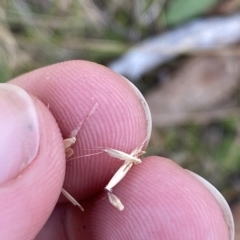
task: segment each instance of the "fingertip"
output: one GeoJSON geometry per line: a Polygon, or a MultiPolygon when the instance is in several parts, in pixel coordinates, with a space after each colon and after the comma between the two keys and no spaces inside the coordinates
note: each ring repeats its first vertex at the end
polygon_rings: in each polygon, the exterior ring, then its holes
{"type": "MultiPolygon", "coordinates": [[[[34,98],[33,97],[33,102],[38,120],[39,134],[38,150],[32,161],[21,170],[17,175],[1,184],[0,189],[0,239],[33,239],[44,224],[51,213],[58,199],[64,179],[65,167],[65,157],[61,134],[54,119],[46,107],[41,102],[34,98]]],[[[31,148],[30,143],[22,147],[31,148]]],[[[23,157],[19,153],[15,156],[20,158],[23,157]]],[[[33,131],[33,128],[28,128],[29,131],[33,131]]],[[[14,147],[17,147],[17,140],[14,147]]],[[[23,120],[21,124],[26,124],[23,120]]],[[[8,137],[5,141],[9,141],[8,137]]]]}
{"type": "Polygon", "coordinates": [[[48,105],[58,123],[64,138],[67,138],[73,130],[79,128],[80,130],[77,135],[77,141],[73,147],[74,151],[73,160],[67,162],[66,177],[64,188],[76,198],[81,199],[89,197],[100,191],[107,183],[113,174],[122,163],[117,159],[114,159],[103,153],[93,156],[82,157],[96,153],[99,147],[106,148],[112,148],[129,153],[137,146],[144,141],[146,137],[150,135],[151,127],[151,120],[148,107],[140,93],[136,94],[137,90],[125,79],[104,66],[86,61],[70,61],[40,69],[15,79],[12,83],[19,85],[48,105]]]}
{"type": "Polygon", "coordinates": [[[229,229],[223,217],[222,212],[220,207],[212,195],[199,181],[195,179],[183,169],[170,160],[157,157],[149,157],[144,159],[142,164],[134,166],[125,178],[114,188],[114,192],[121,200],[125,207],[121,213],[109,203],[107,198],[103,198],[103,196],[90,206],[89,218],[91,233],[93,238],[104,239],[123,239],[128,237],[128,239],[213,239],[229,239],[229,229]]]}
{"type": "Polygon", "coordinates": [[[231,240],[234,240],[235,238],[235,229],[233,216],[230,208],[226,200],[220,192],[211,184],[206,180],[200,176],[195,173],[191,172],[192,171],[187,170],[190,174],[200,181],[210,192],[217,202],[221,208],[223,216],[229,228],[229,235],[231,240]]]}

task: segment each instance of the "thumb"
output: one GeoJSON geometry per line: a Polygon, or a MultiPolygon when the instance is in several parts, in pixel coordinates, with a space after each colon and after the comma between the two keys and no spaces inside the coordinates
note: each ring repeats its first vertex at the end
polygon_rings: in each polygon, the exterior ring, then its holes
{"type": "Polygon", "coordinates": [[[54,119],[46,107],[39,101],[32,97],[26,92],[17,86],[9,84],[0,84],[0,129],[1,133],[0,138],[0,239],[17,239],[22,240],[33,239],[42,227],[51,213],[58,199],[63,184],[65,168],[65,156],[61,134],[54,119]]]}

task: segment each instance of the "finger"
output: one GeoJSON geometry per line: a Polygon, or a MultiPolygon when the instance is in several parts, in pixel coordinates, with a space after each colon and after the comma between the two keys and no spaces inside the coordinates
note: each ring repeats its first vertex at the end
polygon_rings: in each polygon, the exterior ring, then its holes
{"type": "Polygon", "coordinates": [[[129,153],[144,140],[151,130],[151,121],[149,111],[140,93],[135,90],[127,80],[108,69],[100,65],[84,61],[71,61],[40,69],[22,76],[12,81],[12,83],[19,85],[48,105],[58,123],[64,138],[67,138],[73,130],[80,126],[82,126],[77,136],[77,141],[74,147],[74,153],[73,157],[80,157],[67,162],[66,178],[64,186],[76,199],[83,199],[97,193],[105,186],[122,162],[111,157],[104,153],[93,156],[81,157],[87,155],[102,151],[97,147],[107,147],[117,149],[129,153]]]}
{"type": "Polygon", "coordinates": [[[57,205],[52,214],[48,220],[35,239],[36,240],[57,239],[57,240],[76,239],[80,240],[82,239],[87,240],[85,239],[90,239],[88,234],[86,230],[86,226],[84,222],[84,214],[76,209],[72,204],[68,203],[63,203],[57,205]]]}
{"type": "Polygon", "coordinates": [[[128,174],[119,185],[115,187],[114,192],[121,200],[125,207],[124,211],[120,212],[110,205],[106,197],[100,196],[89,204],[89,210],[86,206],[87,222],[90,224],[86,226],[92,239],[104,240],[111,239],[162,239],[169,240],[182,239],[187,240],[193,239],[197,240],[210,239],[218,239],[225,240],[229,239],[229,229],[224,219],[222,210],[218,203],[211,193],[196,179],[188,172],[169,160],[157,157],[149,157],[144,159],[142,164],[134,166],[128,174]]]}
{"type": "Polygon", "coordinates": [[[53,209],[59,196],[63,182],[65,169],[65,158],[62,139],[57,124],[52,116],[44,105],[34,98],[32,98],[23,90],[16,86],[9,84],[0,84],[0,128],[1,132],[0,141],[1,142],[0,155],[1,166],[0,171],[0,239],[17,239],[22,240],[33,239],[46,221],[53,209]]]}

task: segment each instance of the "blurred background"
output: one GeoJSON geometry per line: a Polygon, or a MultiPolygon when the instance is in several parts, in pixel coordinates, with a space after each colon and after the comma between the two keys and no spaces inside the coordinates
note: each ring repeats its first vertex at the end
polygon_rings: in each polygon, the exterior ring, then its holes
{"type": "Polygon", "coordinates": [[[147,154],[167,157],[172,159],[185,168],[192,170],[205,178],[220,190],[232,207],[236,223],[237,233],[236,239],[240,239],[240,207],[239,203],[240,181],[240,71],[240,0],[125,0],[119,1],[89,0],[3,0],[0,3],[0,82],[4,82],[18,75],[50,64],[73,59],[83,59],[93,61],[107,66],[130,79],[141,91],[146,98],[151,110],[153,119],[153,131],[147,154]]]}

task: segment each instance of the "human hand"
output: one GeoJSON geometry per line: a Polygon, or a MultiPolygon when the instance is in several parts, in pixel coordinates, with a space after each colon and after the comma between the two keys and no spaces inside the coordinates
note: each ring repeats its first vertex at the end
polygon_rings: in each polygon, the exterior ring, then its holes
{"type": "Polygon", "coordinates": [[[113,158],[104,153],[81,157],[96,152],[97,147],[109,147],[129,153],[144,140],[150,129],[143,106],[144,102],[140,97],[136,95],[136,91],[125,79],[102,66],[84,61],[71,61],[43,68],[21,76],[11,81],[12,87],[8,84],[0,85],[1,137],[0,202],[0,239],[12,240],[43,239],[99,239],[156,239],[173,240],[186,239],[203,240],[208,239],[225,240],[230,239],[229,228],[223,216],[222,209],[213,196],[201,182],[188,172],[170,160],[159,157],[146,157],[142,163],[133,167],[122,181],[114,188],[114,192],[121,200],[125,206],[124,211],[120,212],[109,203],[106,195],[102,190],[122,163],[122,161],[113,158]],[[85,119],[84,123],[77,137],[77,141],[73,147],[75,159],[66,162],[63,141],[85,119]],[[84,212],[73,206],[62,196],[58,199],[63,185],[85,208],[84,212]],[[96,102],[98,106],[88,119],[89,112],[96,102]],[[30,95],[16,87],[14,85],[26,90],[30,95]]]}

